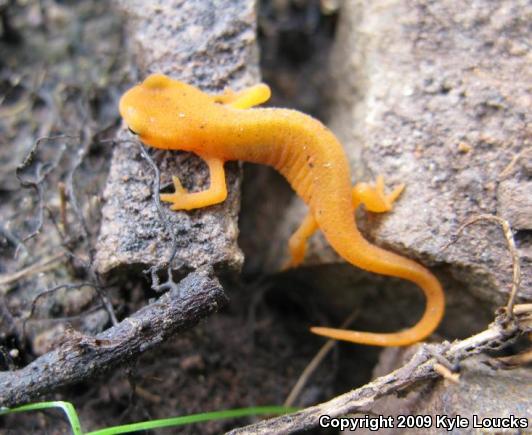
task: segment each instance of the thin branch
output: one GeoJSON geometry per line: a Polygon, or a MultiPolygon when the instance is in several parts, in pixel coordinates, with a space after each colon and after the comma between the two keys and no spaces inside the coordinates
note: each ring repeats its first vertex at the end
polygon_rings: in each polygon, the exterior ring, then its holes
{"type": "Polygon", "coordinates": [[[73,211],[80,223],[83,231],[84,239],[88,241],[91,234],[82,211],[80,207],[74,183],[75,174],[83,162],[90,148],[90,139],[85,139],[83,145],[77,150],[77,154],[75,162],[73,166],[66,176],[65,182],[64,182],[70,203],[73,211]]]}
{"type": "MultiPolygon", "coordinates": [[[[39,273],[50,270],[51,268],[55,267],[55,263],[62,259],[66,256],[65,252],[60,252],[45,258],[25,268],[13,273],[0,276],[0,286],[12,284],[17,281],[23,278],[39,273]]],[[[1,294],[5,291],[0,291],[1,294]]]]}
{"type": "Polygon", "coordinates": [[[442,377],[447,380],[458,385],[460,377],[459,373],[454,372],[452,371],[446,366],[439,363],[435,363],[433,368],[434,368],[435,373],[436,372],[442,377]]]}
{"type": "Polygon", "coordinates": [[[0,296],[0,330],[4,336],[8,336],[12,334],[16,336],[16,322],[9,309],[6,302],[6,298],[0,296]]]}
{"type": "Polygon", "coordinates": [[[38,200],[37,205],[37,223],[34,229],[23,240],[24,242],[36,236],[42,229],[44,217],[44,194],[43,183],[48,175],[57,167],[67,147],[65,142],[59,148],[53,161],[44,163],[37,161],[37,153],[41,144],[46,141],[50,141],[58,139],[67,139],[76,137],[69,135],[59,135],[48,137],[42,137],[36,140],[36,141],[26,156],[21,164],[16,167],[16,176],[23,188],[32,188],[36,191],[38,200]],[[24,172],[32,167],[35,163],[35,176],[29,176],[24,172]]]}
{"type": "Polygon", "coordinates": [[[514,367],[527,365],[532,363],[532,350],[528,350],[518,354],[505,357],[500,357],[496,359],[508,367],[514,367]]]}
{"type": "Polygon", "coordinates": [[[67,210],[67,195],[65,183],[59,181],[58,187],[60,202],[60,220],[62,225],[62,229],[64,234],[69,234],[69,228],[67,210]]]}
{"type": "Polygon", "coordinates": [[[6,241],[13,245],[16,249],[16,250],[21,249],[25,252],[27,252],[27,250],[22,240],[21,240],[12,232],[8,229],[0,222],[0,235],[4,237],[6,241]]]}
{"type": "Polygon", "coordinates": [[[515,304],[516,297],[518,293],[521,281],[520,263],[519,258],[512,232],[510,225],[507,220],[494,215],[484,214],[472,217],[460,226],[457,232],[449,242],[441,249],[442,251],[446,249],[452,244],[456,242],[464,229],[468,226],[481,220],[486,220],[498,223],[502,228],[512,259],[512,267],[513,271],[512,276],[512,287],[506,308],[509,317],[513,315],[513,308],[515,304]]]}
{"type": "MultiPolygon", "coordinates": [[[[283,405],[286,407],[291,407],[294,405],[295,401],[305,386],[308,380],[319,366],[320,364],[337,343],[337,340],[330,339],[324,344],[310,362],[305,368],[287,397],[283,405]]],[[[361,310],[357,307],[344,321],[340,327],[342,329],[346,328],[355,320],[361,310]]]]}
{"type": "Polygon", "coordinates": [[[24,337],[26,334],[26,326],[27,322],[32,320],[36,310],[38,301],[39,301],[43,298],[53,294],[58,291],[63,289],[68,290],[78,290],[84,287],[91,287],[96,289],[95,285],[89,282],[82,282],[75,284],[64,284],[58,285],[52,288],[47,289],[38,294],[33,300],[31,306],[28,316],[24,320],[22,329],[24,337]]]}
{"type": "Polygon", "coordinates": [[[132,361],[142,353],[158,345],[176,333],[192,328],[203,318],[213,313],[222,305],[226,303],[226,298],[220,285],[210,270],[203,269],[190,274],[177,285],[175,289],[166,293],[156,301],[144,307],[115,326],[93,337],[74,332],[67,335],[67,340],[59,347],[40,357],[25,367],[16,371],[0,372],[0,406],[12,407],[24,403],[37,400],[41,395],[48,395],[62,387],[83,381],[112,369],[118,365],[132,361]]]}
{"type": "Polygon", "coordinates": [[[524,148],[524,149],[519,152],[520,153],[515,154],[509,164],[501,172],[498,177],[499,181],[507,177],[512,174],[515,168],[517,161],[523,157],[527,154],[531,154],[532,150],[529,148],[524,148]]]}
{"type": "Polygon", "coordinates": [[[153,194],[153,199],[160,218],[167,232],[170,236],[172,241],[172,251],[166,265],[170,266],[177,252],[177,240],[171,224],[166,216],[160,200],[160,172],[156,164],[140,142],[130,141],[125,142],[136,143],[139,147],[142,156],[148,163],[154,173],[153,186],[152,190],[153,194]]]}

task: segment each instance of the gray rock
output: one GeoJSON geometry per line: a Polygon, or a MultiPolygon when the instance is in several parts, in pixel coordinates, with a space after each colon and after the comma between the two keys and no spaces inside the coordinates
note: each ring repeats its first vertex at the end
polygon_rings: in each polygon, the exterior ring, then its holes
{"type": "MultiPolygon", "coordinates": [[[[500,189],[499,176],[516,155],[530,146],[530,105],[532,96],[526,74],[531,65],[527,44],[532,6],[528,1],[511,2],[463,1],[388,3],[348,2],[348,11],[359,19],[357,30],[346,43],[357,49],[358,56],[350,58],[354,68],[361,73],[364,92],[364,100],[353,106],[355,122],[347,125],[359,134],[364,160],[372,174],[386,173],[392,182],[403,181],[408,187],[393,213],[383,221],[376,238],[398,249],[404,246],[416,256],[428,258],[430,263],[449,263],[451,273],[474,293],[485,299],[500,303],[505,300],[511,280],[510,256],[501,230],[490,223],[477,224],[468,228],[460,240],[446,251],[440,251],[463,222],[472,216],[484,213],[504,215],[504,211],[497,208],[497,196],[500,189]],[[362,16],[359,7],[362,3],[366,6],[362,16]]],[[[524,243],[519,252],[522,259],[522,296],[532,298],[532,259],[530,246],[524,243]]],[[[524,187],[525,176],[518,169],[511,178],[524,187]]],[[[336,80],[340,88],[349,82],[348,75],[336,80]]]]}
{"type": "MultiPolygon", "coordinates": [[[[438,266],[454,279],[459,292],[466,287],[475,296],[491,303],[504,303],[511,285],[511,260],[502,231],[492,223],[477,223],[467,228],[460,239],[446,250],[441,250],[456,233],[460,225],[472,216],[488,213],[508,218],[513,226],[521,258],[522,276],[521,297],[532,299],[532,242],[525,233],[531,225],[529,154],[523,153],[504,180],[499,177],[514,158],[529,147],[531,112],[529,23],[532,16],[532,5],[527,1],[492,2],[488,1],[448,1],[432,2],[421,0],[402,2],[351,0],[344,3],[331,62],[333,104],[330,111],[330,126],[344,145],[352,164],[354,180],[372,180],[381,173],[390,187],[402,182],[407,186],[390,214],[370,216],[360,224],[368,238],[385,247],[419,260],[436,270],[438,266]]],[[[295,200],[278,219],[275,240],[286,240],[297,227],[305,213],[302,202],[295,200]]],[[[340,261],[320,236],[312,238],[306,264],[313,265],[340,261]]],[[[287,246],[275,244],[268,258],[273,259],[271,269],[278,268],[287,246]]]]}
{"type": "Polygon", "coordinates": [[[502,181],[499,185],[497,196],[498,203],[496,208],[501,211],[499,214],[509,222],[512,228],[516,230],[532,230],[532,180],[522,180],[512,179],[502,181]]]}
{"type": "MultiPolygon", "coordinates": [[[[117,0],[116,3],[126,16],[128,41],[136,59],[141,78],[153,72],[161,72],[213,92],[221,92],[226,85],[238,89],[253,84],[259,80],[257,48],[255,38],[255,3],[249,0],[214,2],[202,1],[156,1],[150,2],[117,0]]],[[[103,216],[95,263],[99,273],[108,273],[115,269],[136,265],[161,266],[170,258],[173,248],[172,238],[156,208],[152,192],[154,172],[142,157],[136,144],[124,142],[119,144],[115,150],[104,196],[103,216]]],[[[164,215],[176,237],[177,250],[172,266],[176,269],[190,270],[205,264],[228,270],[239,270],[243,257],[236,243],[238,233],[237,220],[240,197],[240,167],[236,164],[228,164],[226,168],[229,196],[223,204],[190,212],[172,212],[163,204],[164,215]]],[[[178,175],[185,187],[191,190],[200,190],[208,186],[207,167],[196,157],[182,152],[155,153],[155,160],[161,172],[161,187],[169,185],[172,175],[178,175]]],[[[125,132],[118,136],[123,139],[129,138],[125,132]]]]}
{"type": "MultiPolygon", "coordinates": [[[[435,383],[419,385],[402,397],[388,396],[378,400],[372,408],[372,415],[393,416],[394,428],[380,430],[379,433],[386,435],[420,432],[430,434],[452,433],[457,434],[484,434],[488,428],[474,427],[487,418],[495,423],[494,418],[508,418],[512,415],[517,418],[529,418],[532,412],[532,376],[531,371],[523,367],[510,370],[495,370],[486,365],[484,355],[463,361],[460,368],[460,380],[458,384],[443,380],[439,380],[435,383]],[[399,416],[417,416],[419,423],[424,415],[428,425],[419,429],[397,427],[400,420],[399,416]],[[456,418],[459,414],[463,426],[447,432],[449,422],[445,417],[456,418]]],[[[402,365],[413,353],[414,349],[387,349],[382,352],[380,362],[375,371],[376,377],[388,372],[402,365]]],[[[356,430],[361,434],[375,433],[367,429],[356,430]]],[[[520,433],[515,427],[504,433],[520,433]]]]}

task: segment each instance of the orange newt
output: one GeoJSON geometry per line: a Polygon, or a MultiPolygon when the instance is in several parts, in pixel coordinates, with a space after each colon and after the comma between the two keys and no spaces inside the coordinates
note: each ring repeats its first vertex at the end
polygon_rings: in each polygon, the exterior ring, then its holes
{"type": "Polygon", "coordinates": [[[120,113],[131,130],[147,145],[158,148],[190,151],[204,159],[210,171],[210,188],[200,192],[190,193],[185,190],[177,177],[173,177],[175,193],[161,194],[161,200],[171,203],[172,210],[189,210],[216,204],[225,200],[227,195],[224,167],[225,161],[238,160],[269,165],[280,172],[309,207],[308,215],[289,241],[292,267],[303,262],[308,238],[319,229],[336,252],[348,262],[362,269],[376,273],[406,279],[418,285],[426,295],[426,309],[419,323],[405,330],[392,333],[371,333],[320,327],[310,328],[313,333],[334,339],[379,346],[399,346],[414,343],[430,335],[441,321],[444,311],[444,297],[441,285],[434,275],[418,263],[376,246],[366,241],[356,227],[354,210],[361,205],[371,212],[385,212],[391,210],[392,204],[404,187],[399,185],[389,194],[385,194],[383,177],[378,177],[375,186],[361,182],[351,187],[349,164],[342,146],[331,131],[316,119],[297,111],[277,108],[250,108],[268,100],[271,92],[266,85],[260,84],[238,92],[227,91],[219,95],[206,94],[196,88],[160,74],[153,74],[125,93],[120,100],[120,113]]]}

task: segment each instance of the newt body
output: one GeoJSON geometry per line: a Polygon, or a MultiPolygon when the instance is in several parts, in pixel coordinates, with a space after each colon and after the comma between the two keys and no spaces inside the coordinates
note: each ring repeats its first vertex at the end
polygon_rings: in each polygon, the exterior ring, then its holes
{"type": "Polygon", "coordinates": [[[444,313],[444,298],[441,285],[431,272],[416,262],[376,246],[365,240],[357,228],[354,211],[362,203],[368,211],[383,212],[391,210],[392,203],[402,191],[401,185],[390,194],[384,195],[384,180],[379,176],[375,187],[362,183],[351,186],[349,164],[341,145],[332,132],[317,120],[298,111],[274,108],[249,108],[267,100],[270,95],[268,86],[260,85],[235,93],[229,91],[221,95],[209,95],[191,86],[159,74],[154,74],[124,94],[120,102],[120,113],[131,130],[146,144],[158,148],[191,151],[204,159],[210,170],[210,188],[202,192],[189,193],[184,190],[178,179],[174,176],[175,194],[161,194],[162,201],[171,202],[173,210],[198,208],[222,202],[227,195],[223,165],[225,161],[238,160],[269,165],[280,172],[309,207],[309,214],[289,242],[292,267],[303,261],[307,239],[319,228],[335,251],[348,262],[358,267],[375,273],[403,278],[416,284],[424,291],[427,301],[426,310],[419,322],[409,329],[392,333],[378,333],[351,331],[320,327],[312,328],[312,332],[331,338],[379,346],[394,346],[411,344],[428,336],[438,325],[444,313]]]}

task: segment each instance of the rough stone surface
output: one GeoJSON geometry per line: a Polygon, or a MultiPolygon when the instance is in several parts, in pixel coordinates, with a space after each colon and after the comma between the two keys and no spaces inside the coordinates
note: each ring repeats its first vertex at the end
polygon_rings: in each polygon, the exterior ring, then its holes
{"type": "MultiPolygon", "coordinates": [[[[237,89],[257,82],[259,77],[255,36],[255,3],[249,0],[215,2],[203,1],[156,1],[150,2],[117,0],[116,5],[126,14],[128,42],[135,55],[141,78],[152,72],[161,72],[213,92],[221,92],[226,85],[237,89]]],[[[114,153],[109,178],[104,194],[103,217],[96,258],[97,271],[107,273],[117,268],[135,265],[160,266],[168,260],[172,251],[172,241],[157,211],[152,192],[154,173],[142,156],[137,145],[132,143],[120,143],[114,153]]],[[[164,213],[176,236],[178,249],[172,267],[187,270],[209,263],[221,269],[235,270],[240,267],[243,257],[236,243],[238,233],[237,220],[240,197],[240,170],[238,164],[228,164],[226,168],[229,196],[223,204],[191,212],[172,212],[163,205],[164,213]]],[[[171,174],[178,175],[185,187],[192,191],[202,190],[209,184],[207,168],[197,157],[178,152],[156,153],[149,149],[161,172],[161,188],[170,188],[171,174]]],[[[127,134],[122,132],[120,139],[127,139],[127,134]]]]}
{"type": "MultiPolygon", "coordinates": [[[[528,233],[532,219],[530,200],[530,155],[524,151],[531,146],[531,69],[529,37],[532,6],[528,1],[426,1],[352,0],[345,1],[331,61],[333,103],[330,113],[330,125],[344,145],[352,163],[354,179],[371,180],[382,173],[390,187],[402,181],[406,186],[393,211],[385,216],[371,215],[362,225],[368,237],[381,245],[422,261],[430,267],[441,266],[460,284],[464,284],[475,296],[492,303],[503,303],[511,287],[511,260],[502,231],[492,223],[477,223],[467,228],[460,239],[446,250],[441,250],[468,218],[485,213],[506,217],[512,224],[521,259],[522,275],[521,297],[532,299],[532,242],[528,233]],[[517,155],[511,171],[504,171],[517,155]]],[[[301,203],[294,199],[276,227],[276,238],[286,241],[306,213],[301,203]]],[[[339,260],[320,236],[313,238],[306,264],[320,264],[339,260]]],[[[271,257],[277,266],[287,247],[274,245],[271,257]]]]}
{"type": "MultiPolygon", "coordinates": [[[[469,284],[470,289],[486,299],[502,302],[511,281],[510,257],[501,231],[490,224],[478,224],[469,228],[455,245],[441,253],[441,248],[468,217],[483,213],[504,215],[505,211],[497,206],[497,197],[505,183],[500,182],[499,176],[516,155],[530,146],[530,77],[525,77],[531,66],[527,38],[532,7],[525,1],[499,2],[484,1],[468,2],[378,2],[352,1],[347,3],[346,15],[357,30],[349,34],[337,48],[336,59],[349,48],[354,50],[337,74],[338,92],[344,92],[351,86],[363,96],[349,111],[355,122],[341,124],[362,148],[363,159],[372,174],[384,173],[391,182],[404,181],[407,188],[393,213],[384,219],[375,236],[380,241],[385,241],[396,249],[403,247],[434,262],[450,264],[456,278],[469,284]]],[[[520,246],[523,270],[522,294],[532,298],[531,247],[529,242],[520,246]]],[[[513,193],[524,189],[528,178],[521,168],[523,159],[519,160],[511,176],[513,193]]],[[[518,196],[512,193],[504,206],[523,209],[518,196]]],[[[512,223],[516,231],[527,229],[517,220],[512,223]]]]}
{"type": "Polygon", "coordinates": [[[505,180],[500,183],[497,193],[497,208],[500,212],[501,216],[507,220],[513,228],[520,230],[532,230],[532,180],[520,181],[513,179],[511,180],[505,180]]]}
{"type": "MultiPolygon", "coordinates": [[[[473,428],[475,414],[479,423],[485,418],[507,418],[513,415],[519,418],[531,417],[532,413],[532,376],[531,371],[523,367],[510,370],[494,370],[483,362],[486,357],[480,356],[463,361],[460,368],[460,382],[457,384],[439,379],[435,384],[420,385],[404,397],[388,396],[381,399],[372,408],[372,413],[387,416],[393,416],[397,426],[397,415],[431,416],[433,423],[430,427],[423,428],[422,432],[427,434],[458,433],[478,434],[486,433],[486,429],[473,428]],[[436,419],[438,415],[452,418],[458,415],[467,420],[468,426],[449,432],[443,427],[436,427],[436,419]]],[[[381,354],[380,363],[375,369],[375,377],[380,376],[404,364],[413,353],[414,348],[406,349],[387,349],[381,354]]],[[[412,429],[395,427],[391,429],[382,429],[378,432],[387,435],[413,433],[412,429]]],[[[367,429],[361,429],[358,433],[365,434],[375,433],[367,429]]],[[[507,433],[519,433],[515,429],[507,433]]]]}

